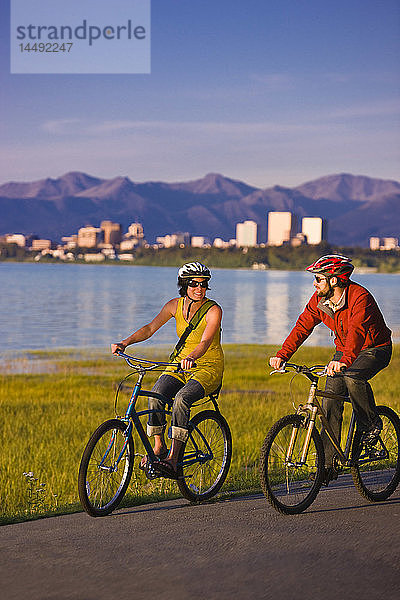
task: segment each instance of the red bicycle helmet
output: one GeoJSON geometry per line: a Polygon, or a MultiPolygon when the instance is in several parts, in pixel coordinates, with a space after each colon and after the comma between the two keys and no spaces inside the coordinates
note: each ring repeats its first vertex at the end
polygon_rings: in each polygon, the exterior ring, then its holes
{"type": "Polygon", "coordinates": [[[354,269],[350,259],[346,256],[331,254],[333,255],[326,255],[320,258],[305,269],[310,272],[321,274],[329,278],[334,276],[343,281],[347,281],[354,269]]]}

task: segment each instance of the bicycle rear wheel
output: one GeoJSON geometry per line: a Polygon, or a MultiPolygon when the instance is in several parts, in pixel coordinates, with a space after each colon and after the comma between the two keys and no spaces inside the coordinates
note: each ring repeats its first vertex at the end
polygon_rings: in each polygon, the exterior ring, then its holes
{"type": "Polygon", "coordinates": [[[232,451],[231,433],[227,422],[221,414],[215,411],[207,410],[196,414],[189,423],[189,437],[181,449],[178,461],[178,486],[183,496],[190,501],[201,501],[209,499],[219,491],[225,481],[230,466],[232,451]]]}
{"type": "Polygon", "coordinates": [[[315,499],[321,487],[324,470],[324,452],[320,435],[314,426],[305,463],[300,461],[307,429],[307,421],[299,415],[293,414],[282,418],[274,424],[267,435],[261,448],[260,463],[260,479],[263,492],[266,498],[277,511],[286,514],[297,514],[305,510],[315,499]],[[287,456],[291,440],[293,444],[291,455],[288,460],[287,456]]]}
{"type": "Polygon", "coordinates": [[[111,419],[100,425],[92,435],[83,453],[78,476],[78,488],[80,500],[83,508],[89,515],[95,517],[108,515],[119,505],[129,484],[132,474],[134,458],[134,444],[131,436],[127,442],[125,433],[128,425],[117,419],[111,419]]]}
{"type": "Polygon", "coordinates": [[[393,493],[400,481],[400,420],[398,416],[391,408],[384,406],[378,406],[377,411],[383,423],[383,428],[377,443],[371,447],[361,446],[361,452],[357,440],[353,445],[352,457],[354,461],[354,465],[351,470],[354,483],[359,493],[371,502],[376,502],[385,500],[393,493]]]}

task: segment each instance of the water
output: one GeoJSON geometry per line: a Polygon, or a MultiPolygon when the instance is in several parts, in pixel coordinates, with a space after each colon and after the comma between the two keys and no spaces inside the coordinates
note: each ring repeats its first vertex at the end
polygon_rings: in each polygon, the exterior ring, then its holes
{"type": "MultiPolygon", "coordinates": [[[[57,348],[103,348],[108,352],[110,343],[121,339],[153,318],[167,300],[177,295],[176,278],[177,269],[161,267],[11,263],[0,263],[0,331],[3,351],[30,349],[35,350],[57,348]]],[[[209,296],[220,303],[224,310],[223,327],[223,343],[281,344],[313,291],[311,275],[305,272],[214,269],[209,296]]],[[[379,304],[396,342],[400,342],[400,306],[398,302],[399,276],[388,274],[357,274],[352,278],[372,291],[379,304]]],[[[173,318],[149,340],[139,345],[166,345],[173,347],[176,342],[175,323],[173,318]]],[[[306,344],[330,346],[334,343],[326,326],[318,325],[306,344]]]]}

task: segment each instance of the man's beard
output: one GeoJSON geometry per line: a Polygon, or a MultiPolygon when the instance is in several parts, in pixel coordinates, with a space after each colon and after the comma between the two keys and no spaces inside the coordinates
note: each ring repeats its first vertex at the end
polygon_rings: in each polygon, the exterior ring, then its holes
{"type": "Polygon", "coordinates": [[[322,298],[328,299],[332,297],[334,293],[334,290],[333,290],[330,285],[329,288],[326,292],[317,292],[317,297],[322,298]]]}

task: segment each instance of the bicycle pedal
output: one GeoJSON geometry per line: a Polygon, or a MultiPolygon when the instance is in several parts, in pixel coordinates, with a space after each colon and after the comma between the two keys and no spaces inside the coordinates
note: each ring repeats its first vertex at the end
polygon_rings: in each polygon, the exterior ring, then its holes
{"type": "Polygon", "coordinates": [[[377,459],[386,458],[386,453],[384,449],[379,449],[375,447],[372,447],[367,449],[368,458],[373,459],[377,459]]]}
{"type": "Polygon", "coordinates": [[[156,472],[151,464],[147,464],[145,468],[143,470],[146,476],[149,480],[153,480],[161,476],[160,475],[160,474],[156,472]]]}

